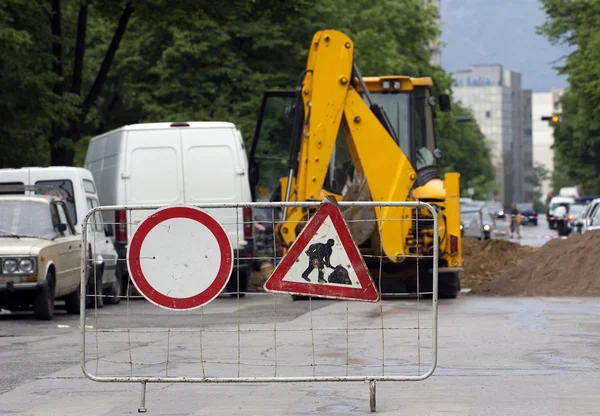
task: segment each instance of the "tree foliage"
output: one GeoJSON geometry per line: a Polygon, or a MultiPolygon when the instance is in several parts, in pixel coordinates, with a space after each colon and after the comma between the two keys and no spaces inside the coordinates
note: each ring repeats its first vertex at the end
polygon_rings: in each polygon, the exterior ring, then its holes
{"type": "MultiPolygon", "coordinates": [[[[0,5],[0,50],[2,54],[0,84],[3,94],[0,110],[4,121],[0,126],[0,167],[30,165],[82,163],[90,137],[127,124],[164,121],[229,120],[239,126],[246,140],[251,139],[264,90],[293,89],[305,64],[311,37],[317,29],[334,28],[346,32],[355,41],[356,61],[363,75],[407,74],[413,76],[432,76],[436,92],[451,92],[451,78],[440,68],[430,66],[427,48],[429,41],[439,36],[434,8],[423,8],[421,0],[290,0],[275,2],[264,0],[233,0],[225,2],[186,0],[167,2],[160,0],[4,0],[0,5]]],[[[443,153],[443,169],[460,171],[462,186],[473,186],[482,197],[493,187],[493,173],[484,137],[474,123],[455,124],[452,115],[467,112],[456,104],[452,114],[437,114],[438,141],[443,153]]]]}
{"type": "Polygon", "coordinates": [[[556,155],[556,165],[561,171],[555,181],[565,178],[573,179],[577,183],[582,183],[585,194],[600,194],[600,80],[598,76],[600,69],[600,0],[583,0],[567,2],[563,0],[542,0],[542,6],[547,15],[547,21],[538,29],[554,43],[563,43],[574,47],[575,51],[565,58],[564,64],[558,68],[559,72],[568,76],[570,87],[561,98],[562,115],[554,131],[554,148],[556,155]]]}

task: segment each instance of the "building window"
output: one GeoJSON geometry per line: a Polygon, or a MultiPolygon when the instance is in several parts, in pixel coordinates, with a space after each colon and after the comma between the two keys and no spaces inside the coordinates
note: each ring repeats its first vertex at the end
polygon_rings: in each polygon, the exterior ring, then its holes
{"type": "Polygon", "coordinates": [[[491,118],[491,113],[490,111],[486,111],[485,115],[487,119],[491,118]]]}

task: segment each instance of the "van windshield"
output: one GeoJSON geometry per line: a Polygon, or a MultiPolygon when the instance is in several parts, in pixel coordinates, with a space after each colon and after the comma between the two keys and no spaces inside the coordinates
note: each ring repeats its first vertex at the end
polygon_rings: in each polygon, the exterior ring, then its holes
{"type": "Polygon", "coordinates": [[[64,201],[67,207],[73,223],[77,223],[76,209],[75,204],[73,184],[70,180],[57,180],[45,180],[37,181],[35,184],[46,188],[48,189],[36,190],[36,194],[50,195],[59,197],[64,201]]]}

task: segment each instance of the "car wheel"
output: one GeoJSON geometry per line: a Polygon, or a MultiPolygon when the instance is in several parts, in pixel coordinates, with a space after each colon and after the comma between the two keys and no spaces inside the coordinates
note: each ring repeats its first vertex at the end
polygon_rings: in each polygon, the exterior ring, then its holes
{"type": "Polygon", "coordinates": [[[102,286],[103,268],[96,269],[95,277],[96,279],[96,283],[94,286],[93,279],[94,275],[93,270],[89,272],[88,282],[88,286],[86,292],[86,307],[92,307],[101,308],[104,306],[104,302],[102,286]]]}
{"type": "Polygon", "coordinates": [[[34,315],[36,319],[43,320],[52,320],[54,313],[54,275],[49,271],[46,276],[46,280],[47,284],[43,285],[39,292],[36,295],[33,302],[34,308],[34,315]]]}
{"type": "Polygon", "coordinates": [[[119,304],[121,299],[122,293],[122,278],[121,273],[118,267],[115,273],[115,280],[112,285],[105,293],[106,297],[105,299],[105,303],[110,304],[115,304],[113,305],[119,304]]]}
{"type": "Polygon", "coordinates": [[[64,298],[66,310],[67,314],[79,314],[81,310],[81,306],[80,301],[81,300],[80,293],[80,287],[78,287],[76,291],[68,295],[64,298]]]}

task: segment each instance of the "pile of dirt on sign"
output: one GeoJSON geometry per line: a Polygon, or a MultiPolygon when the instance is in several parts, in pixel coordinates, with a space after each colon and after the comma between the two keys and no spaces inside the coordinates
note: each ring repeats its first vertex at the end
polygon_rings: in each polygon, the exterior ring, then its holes
{"type": "Polygon", "coordinates": [[[461,273],[461,287],[473,289],[485,283],[492,281],[508,270],[520,264],[525,258],[534,253],[536,249],[524,246],[504,240],[490,240],[482,241],[472,238],[462,238],[463,260],[463,270],[461,273]]]}
{"type": "Polygon", "coordinates": [[[473,290],[472,294],[492,296],[600,296],[600,231],[591,231],[581,235],[576,235],[564,240],[552,240],[540,248],[517,266],[509,270],[496,279],[473,290]]]}

